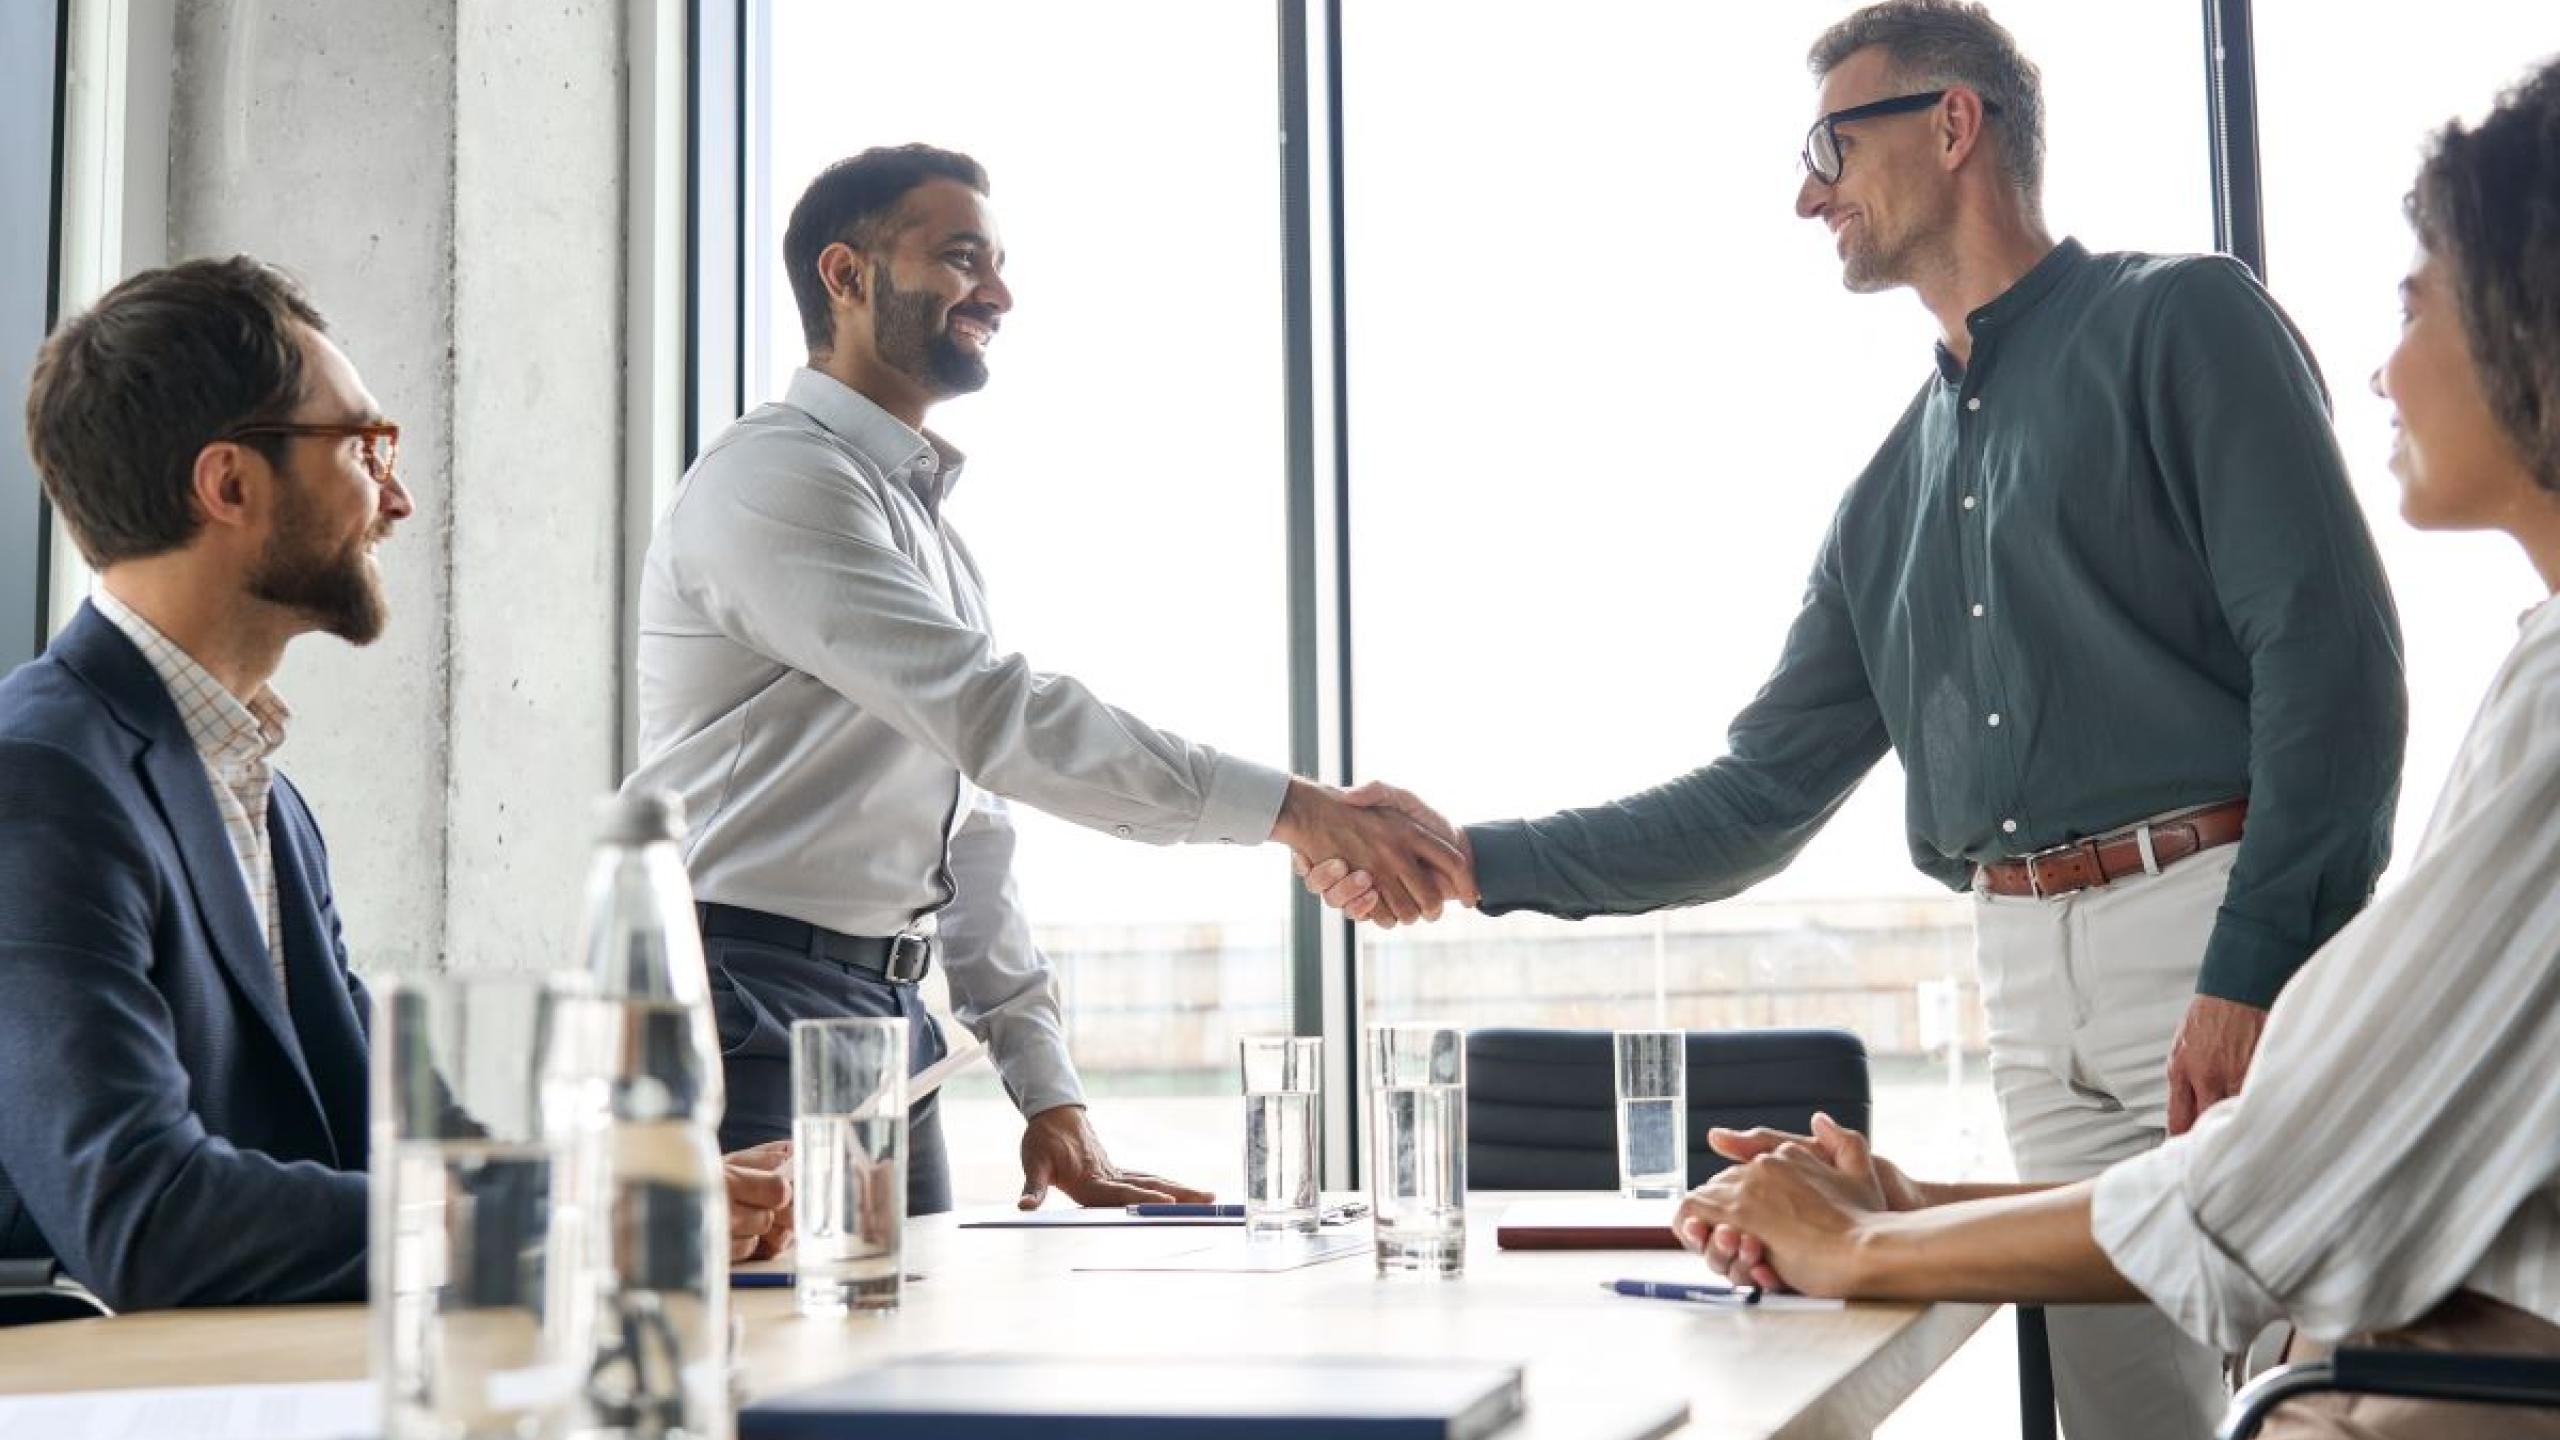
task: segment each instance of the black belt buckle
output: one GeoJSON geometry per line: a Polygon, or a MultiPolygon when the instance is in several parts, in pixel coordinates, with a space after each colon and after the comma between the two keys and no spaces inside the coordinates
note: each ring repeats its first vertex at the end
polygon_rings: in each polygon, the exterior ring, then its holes
{"type": "Polygon", "coordinates": [[[932,962],[933,936],[908,931],[890,938],[883,966],[883,977],[891,983],[913,984],[921,982],[929,972],[932,962]]]}

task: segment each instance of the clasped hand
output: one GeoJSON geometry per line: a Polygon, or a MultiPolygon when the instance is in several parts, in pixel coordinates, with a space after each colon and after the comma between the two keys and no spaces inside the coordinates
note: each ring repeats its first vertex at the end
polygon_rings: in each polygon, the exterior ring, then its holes
{"type": "Polygon", "coordinates": [[[1863,1220],[1884,1212],[1920,1209],[1931,1202],[1924,1188],[1871,1150],[1865,1137],[1817,1113],[1810,1136],[1762,1128],[1744,1132],[1719,1128],[1709,1132],[1710,1147],[1735,1163],[1690,1193],[1674,1215],[1673,1228],[1680,1242],[1730,1282],[1828,1296],[1848,1294],[1857,1228],[1863,1220]]]}
{"type": "Polygon", "coordinates": [[[1463,832],[1409,792],[1376,781],[1346,791],[1301,780],[1294,782],[1274,834],[1291,848],[1294,867],[1309,891],[1353,920],[1369,920],[1382,928],[1437,919],[1448,902],[1473,905],[1478,898],[1471,849],[1463,832]]]}

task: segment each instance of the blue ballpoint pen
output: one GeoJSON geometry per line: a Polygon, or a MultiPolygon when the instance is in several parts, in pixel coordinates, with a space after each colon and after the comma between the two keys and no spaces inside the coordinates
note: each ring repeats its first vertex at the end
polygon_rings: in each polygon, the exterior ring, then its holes
{"type": "Polygon", "coordinates": [[[1602,1283],[1604,1287],[1619,1295],[1696,1303],[1730,1305],[1756,1305],[1761,1298],[1760,1288],[1753,1286],[1729,1286],[1713,1283],[1697,1283],[1621,1279],[1602,1283]]]}

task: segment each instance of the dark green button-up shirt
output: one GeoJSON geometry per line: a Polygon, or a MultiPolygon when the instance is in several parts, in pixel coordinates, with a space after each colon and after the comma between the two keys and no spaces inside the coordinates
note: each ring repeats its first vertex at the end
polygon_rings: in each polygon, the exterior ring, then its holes
{"type": "Polygon", "coordinates": [[[2263,1007],[2304,959],[2363,906],[2386,859],[2405,736],[2406,704],[2396,613],[2329,425],[2326,393],[2304,341],[2245,269],[2224,257],[2098,256],[2066,240],[2002,296],[1970,315],[1971,365],[1939,348],[1936,369],[1837,510],[1774,676],[1730,728],[1728,755],[1673,781],[1607,805],[1470,828],[1485,912],[1634,913],[1728,897],[1784,867],[1891,745],[1906,768],[1909,847],[1921,870],[1961,889],[1978,861],[2025,855],[2179,809],[2245,795],[2252,808],[2199,978],[2201,992],[2263,1007]]]}

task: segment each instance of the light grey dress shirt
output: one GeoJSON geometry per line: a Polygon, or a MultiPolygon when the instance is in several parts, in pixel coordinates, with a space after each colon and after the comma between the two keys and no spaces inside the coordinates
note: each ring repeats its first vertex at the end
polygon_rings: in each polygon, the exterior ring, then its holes
{"type": "Polygon", "coordinates": [[[2320,1341],[2403,1326],[2466,1287],[2560,1325],[2560,1016],[2560,668],[2560,601],[2534,611],[2469,732],[2407,876],[2320,950],[2276,1000],[2244,1091],[2207,1111],[2189,1132],[2103,1173],[2092,1200],[2093,1233],[2117,1269],[2193,1335],[2233,1352],[2266,1323],[2283,1316],[2320,1341]]]}
{"type": "Polygon", "coordinates": [[[1261,843],[1269,838],[1289,777],[1158,730],[996,644],[979,572],[942,513],[963,458],[828,376],[802,368],[780,403],[758,407],[712,441],[683,480],[648,549],[639,607],[640,764],[624,789],[668,789],[683,796],[690,827],[686,862],[698,897],[867,937],[936,929],[957,1016],[985,1043],[1025,1115],[1080,1099],[1049,961],[1033,946],[1010,874],[1015,838],[1002,796],[1119,837],[1155,843],[1261,843]]]}

